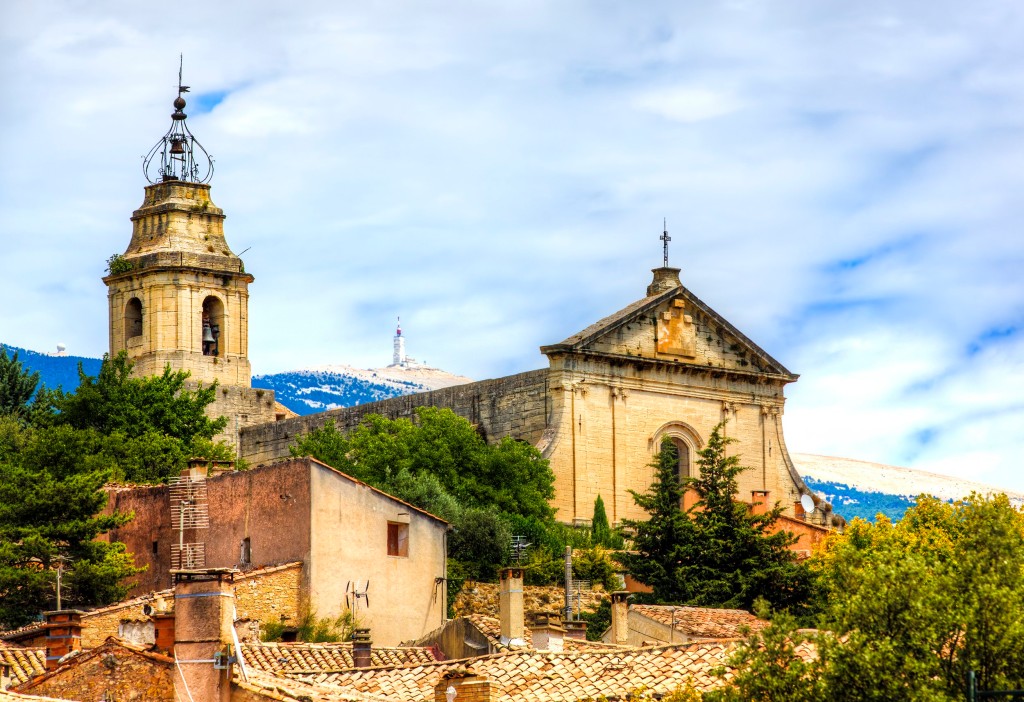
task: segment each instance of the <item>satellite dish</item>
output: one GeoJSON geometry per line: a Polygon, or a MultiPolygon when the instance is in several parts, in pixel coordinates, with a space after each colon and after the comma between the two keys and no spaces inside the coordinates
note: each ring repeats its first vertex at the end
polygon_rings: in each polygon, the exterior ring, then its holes
{"type": "Polygon", "coordinates": [[[56,348],[58,353],[62,353],[67,349],[66,344],[62,343],[58,343],[56,348]]]}
{"type": "Polygon", "coordinates": [[[144,615],[151,616],[154,612],[154,608],[149,604],[144,604],[142,610],[144,615]]]}
{"type": "Polygon", "coordinates": [[[800,498],[800,502],[806,514],[813,513],[815,509],[815,504],[813,498],[808,494],[803,494],[800,498]]]}

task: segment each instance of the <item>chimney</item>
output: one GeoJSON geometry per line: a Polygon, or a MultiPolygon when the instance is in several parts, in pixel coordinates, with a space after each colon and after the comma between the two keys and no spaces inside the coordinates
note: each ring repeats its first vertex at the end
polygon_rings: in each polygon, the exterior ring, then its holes
{"type": "Polygon", "coordinates": [[[155,613],[150,616],[154,626],[154,646],[157,650],[167,654],[171,654],[173,650],[175,641],[174,639],[175,617],[174,612],[170,613],[155,613]]]}
{"type": "Polygon", "coordinates": [[[661,267],[652,269],[654,275],[652,282],[647,289],[647,297],[654,296],[675,288],[681,287],[679,275],[681,268],[661,267]]]}
{"type": "Polygon", "coordinates": [[[171,570],[174,581],[174,634],[173,653],[178,662],[179,673],[175,675],[175,691],[181,699],[203,700],[207,702],[228,702],[230,698],[230,684],[232,655],[234,603],[233,578],[238,571],[230,568],[211,568],[192,570],[171,570]]]}
{"type": "Polygon", "coordinates": [[[612,593],[611,616],[611,643],[619,645],[628,645],[629,634],[628,623],[628,604],[627,599],[630,593],[626,591],[617,591],[612,593]]]}
{"type": "Polygon", "coordinates": [[[563,623],[565,630],[565,637],[571,639],[586,640],[587,621],[573,620],[571,621],[566,621],[563,623]]]}
{"type": "Polygon", "coordinates": [[[533,649],[540,651],[546,651],[558,653],[563,652],[563,642],[565,635],[565,630],[561,625],[559,614],[546,612],[533,612],[529,617],[529,627],[531,634],[533,649]]]}
{"type": "Polygon", "coordinates": [[[57,669],[60,659],[69,653],[81,650],[81,636],[82,632],[81,617],[83,612],[76,610],[57,610],[45,613],[46,643],[45,647],[46,657],[45,665],[48,671],[57,669]]]}
{"type": "Polygon", "coordinates": [[[502,568],[500,574],[499,607],[500,629],[500,639],[502,644],[513,646],[524,646],[524,615],[523,568],[502,568]]]}
{"type": "Polygon", "coordinates": [[[353,630],[352,641],[352,646],[354,667],[359,668],[368,668],[372,666],[372,643],[370,635],[370,629],[366,628],[357,628],[353,630]]]}
{"type": "Polygon", "coordinates": [[[498,702],[501,697],[501,689],[497,682],[490,680],[486,675],[478,675],[470,668],[457,668],[441,678],[434,688],[434,702],[498,702]]]}
{"type": "Polygon", "coordinates": [[[766,490],[751,490],[751,513],[755,515],[765,514],[768,510],[769,498],[770,492],[766,490]]]}

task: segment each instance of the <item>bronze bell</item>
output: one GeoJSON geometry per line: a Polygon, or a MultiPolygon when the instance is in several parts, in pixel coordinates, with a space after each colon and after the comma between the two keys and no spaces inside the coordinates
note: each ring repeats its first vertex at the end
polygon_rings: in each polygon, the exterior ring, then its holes
{"type": "Polygon", "coordinates": [[[184,139],[179,138],[175,138],[171,140],[171,145],[170,154],[185,154],[184,143],[184,139]]]}
{"type": "Polygon", "coordinates": [[[213,343],[215,340],[212,329],[209,325],[204,325],[203,330],[203,342],[208,343],[213,343]]]}

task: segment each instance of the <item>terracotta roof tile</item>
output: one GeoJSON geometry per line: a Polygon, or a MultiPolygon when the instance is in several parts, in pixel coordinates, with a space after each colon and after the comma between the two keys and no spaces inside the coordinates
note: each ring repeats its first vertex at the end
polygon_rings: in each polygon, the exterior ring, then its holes
{"type": "Polygon", "coordinates": [[[603,695],[623,695],[643,685],[653,692],[670,692],[680,685],[691,684],[702,691],[721,686],[722,681],[710,674],[713,669],[724,664],[735,641],[707,641],[692,644],[641,649],[623,649],[612,651],[556,653],[528,651],[509,652],[458,661],[448,661],[403,668],[373,668],[315,675],[284,673],[285,677],[315,684],[325,689],[349,690],[401,699],[429,700],[434,687],[444,674],[467,666],[501,685],[502,698],[517,698],[542,702],[559,702],[603,695]]]}
{"type": "Polygon", "coordinates": [[[643,616],[667,626],[671,626],[674,620],[675,630],[693,637],[710,638],[732,638],[742,636],[741,627],[748,627],[753,631],[757,631],[767,626],[767,622],[744,610],[691,607],[675,607],[660,605],[630,605],[629,613],[643,616]]]}
{"type": "Polygon", "coordinates": [[[45,648],[21,648],[0,643],[0,663],[10,665],[12,677],[20,684],[27,682],[29,678],[45,673],[45,648]]]}
{"type": "Polygon", "coordinates": [[[351,690],[328,689],[298,681],[288,680],[260,671],[250,671],[246,680],[239,674],[235,675],[233,682],[235,686],[263,698],[283,702],[386,702],[384,697],[366,694],[351,690]]]}
{"type": "MultiPolygon", "coordinates": [[[[280,643],[254,642],[242,644],[242,651],[246,664],[260,670],[277,672],[281,671],[310,673],[333,672],[355,668],[351,643],[280,643]]],[[[371,664],[375,667],[399,667],[434,662],[439,658],[433,649],[426,647],[372,647],[371,652],[371,664]]]]}

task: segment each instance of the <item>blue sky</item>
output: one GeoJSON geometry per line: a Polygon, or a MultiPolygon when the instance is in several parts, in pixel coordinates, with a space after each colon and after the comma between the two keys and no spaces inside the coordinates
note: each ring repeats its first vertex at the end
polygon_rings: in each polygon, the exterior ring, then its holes
{"type": "Polygon", "coordinates": [[[141,157],[169,126],[179,51],[184,53],[190,128],[216,159],[212,199],[227,212],[227,239],[256,277],[250,300],[250,354],[256,373],[337,362],[372,367],[388,363],[395,316],[401,315],[411,356],[480,379],[542,366],[539,345],[557,341],[641,296],[661,253],[658,237],[666,216],[684,283],[802,378],[789,389],[785,425],[789,449],[925,468],[1024,490],[1024,334],[1024,168],[1024,6],[1016,2],[552,2],[251,2],[148,4],[10,0],[0,5],[0,235],[0,340],[41,351],[63,341],[75,355],[100,355],[107,347],[104,260],[128,245],[131,212],[142,201],[141,157]]]}

